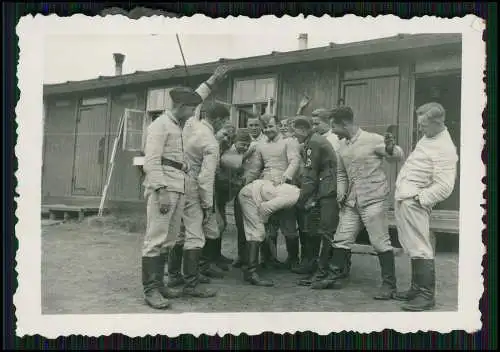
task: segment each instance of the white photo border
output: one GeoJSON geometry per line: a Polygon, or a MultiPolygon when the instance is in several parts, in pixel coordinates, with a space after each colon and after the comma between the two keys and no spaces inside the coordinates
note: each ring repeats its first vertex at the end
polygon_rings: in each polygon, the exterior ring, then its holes
{"type": "Polygon", "coordinates": [[[480,156],[484,145],[482,123],[482,114],[486,104],[486,93],[483,75],[486,65],[486,45],[482,38],[485,22],[477,16],[469,15],[461,18],[445,19],[427,16],[405,20],[393,15],[363,17],[352,15],[335,18],[326,15],[319,17],[264,16],[258,19],[230,16],[224,19],[213,19],[203,15],[179,18],[167,18],[162,16],[144,17],[134,21],[122,15],[95,16],[75,15],[68,17],[53,15],[24,16],[17,25],[20,53],[17,75],[19,81],[20,97],[16,110],[18,140],[15,150],[18,159],[17,186],[16,236],[19,242],[19,248],[16,255],[18,284],[14,297],[17,322],[17,336],[38,334],[47,338],[72,335],[98,336],[119,333],[132,337],[160,334],[175,337],[181,334],[236,335],[243,333],[255,335],[270,331],[278,334],[311,331],[322,335],[344,331],[367,333],[391,329],[402,333],[433,331],[445,333],[460,329],[470,333],[480,330],[482,326],[479,301],[483,293],[482,260],[485,250],[482,240],[484,210],[479,205],[486,203],[483,199],[485,168],[480,156]],[[87,34],[206,33],[270,33],[278,27],[297,34],[309,26],[322,30],[330,30],[328,26],[385,32],[397,28],[399,33],[463,33],[461,124],[467,127],[461,129],[460,238],[458,312],[388,313],[193,313],[86,315],[41,315],[41,183],[43,116],[43,58],[45,36],[55,34],[78,35],[87,34]]]}

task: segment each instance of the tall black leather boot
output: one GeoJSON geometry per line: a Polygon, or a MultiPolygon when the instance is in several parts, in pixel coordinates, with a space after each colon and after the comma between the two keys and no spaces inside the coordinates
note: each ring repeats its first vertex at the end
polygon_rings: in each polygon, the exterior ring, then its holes
{"type": "Polygon", "coordinates": [[[236,195],[234,202],[234,215],[237,232],[237,239],[238,257],[233,263],[233,267],[238,268],[243,264],[241,259],[244,254],[245,256],[246,246],[246,240],[243,221],[241,212],[241,208],[238,200],[236,195]]]}
{"type": "Polygon", "coordinates": [[[323,279],[316,281],[311,284],[311,289],[341,289],[343,285],[343,281],[346,277],[346,269],[350,252],[350,250],[342,248],[332,248],[332,259],[331,264],[329,268],[328,275],[323,279]]]}
{"type": "Polygon", "coordinates": [[[416,281],[415,279],[417,270],[415,265],[417,260],[411,259],[411,280],[410,287],[407,291],[397,292],[394,297],[396,300],[405,301],[409,301],[413,299],[417,294],[418,293],[418,289],[416,285],[416,281]]]}
{"type": "Polygon", "coordinates": [[[322,237],[321,242],[321,250],[319,256],[317,268],[313,275],[309,275],[305,278],[299,280],[298,284],[302,286],[310,286],[313,282],[320,281],[326,278],[329,274],[332,249],[330,241],[322,237]]]}
{"type": "Polygon", "coordinates": [[[317,236],[309,236],[305,245],[306,252],[305,256],[301,265],[292,269],[293,272],[299,274],[307,274],[311,276],[314,274],[317,268],[318,260],[319,253],[321,244],[321,237],[317,236]]]}
{"type": "Polygon", "coordinates": [[[244,272],[244,280],[256,286],[264,286],[269,287],[274,285],[272,281],[263,280],[259,276],[257,272],[259,253],[259,249],[262,243],[255,241],[249,241],[246,243],[247,249],[247,255],[248,263],[245,271],[244,272]]]}
{"type": "Polygon", "coordinates": [[[221,269],[225,271],[229,271],[229,266],[233,261],[233,260],[226,257],[222,254],[222,237],[220,237],[216,240],[217,242],[217,266],[221,269]]]}
{"type": "Polygon", "coordinates": [[[211,239],[206,239],[205,244],[203,248],[201,253],[200,264],[200,272],[205,276],[211,278],[223,278],[225,273],[216,266],[217,248],[217,240],[211,239]]]}
{"type": "Polygon", "coordinates": [[[167,272],[168,272],[167,285],[169,287],[176,287],[181,286],[184,282],[181,271],[182,266],[183,246],[182,244],[175,244],[173,248],[170,250],[167,261],[167,267],[168,265],[167,272]]]}
{"type": "Polygon", "coordinates": [[[300,249],[300,265],[303,265],[307,259],[308,250],[307,248],[308,240],[310,236],[305,232],[299,229],[299,233],[300,249]]]}
{"type": "Polygon", "coordinates": [[[433,309],[435,306],[435,263],[434,259],[414,259],[416,272],[415,279],[415,285],[418,291],[415,297],[407,302],[401,308],[406,311],[424,311],[433,309]]]}
{"type": "Polygon", "coordinates": [[[299,238],[298,236],[294,237],[290,237],[289,236],[285,237],[288,255],[287,259],[285,263],[286,267],[291,270],[292,268],[297,266],[299,259],[299,238]]]}
{"type": "Polygon", "coordinates": [[[207,298],[216,296],[216,292],[199,286],[199,270],[200,266],[199,261],[201,254],[202,249],[184,249],[183,254],[183,263],[184,283],[183,294],[187,296],[202,298],[207,298]]]}
{"type": "MultiPolygon", "coordinates": [[[[165,253],[160,255],[160,260],[158,260],[158,276],[161,277],[159,289],[164,298],[177,298],[183,295],[181,291],[174,288],[172,288],[165,284],[164,280],[166,269],[165,271],[165,267],[169,257],[169,253],[165,253]]],[[[170,253],[172,250],[171,248],[170,253]]]]}
{"type": "Polygon", "coordinates": [[[170,307],[170,302],[164,297],[160,291],[162,286],[164,271],[164,262],[162,256],[156,256],[154,257],[142,257],[142,282],[145,301],[150,307],[157,309],[166,309],[170,307]],[[162,265],[161,271],[160,273],[160,268],[162,265]]]}
{"type": "Polygon", "coordinates": [[[396,290],[395,262],[394,254],[393,249],[385,252],[378,254],[381,272],[382,281],[382,285],[379,291],[373,298],[377,300],[387,300],[391,299],[395,296],[396,290]]]}
{"type": "Polygon", "coordinates": [[[278,259],[277,246],[277,236],[276,236],[269,238],[266,242],[266,244],[268,248],[267,252],[268,254],[268,261],[267,263],[269,268],[274,269],[282,269],[283,267],[283,263],[278,259]]]}

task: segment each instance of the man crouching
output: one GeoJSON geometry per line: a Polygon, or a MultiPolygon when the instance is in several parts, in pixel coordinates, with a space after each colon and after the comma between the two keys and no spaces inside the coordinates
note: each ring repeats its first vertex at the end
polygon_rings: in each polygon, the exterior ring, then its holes
{"type": "Polygon", "coordinates": [[[273,281],[262,280],[257,273],[257,269],[259,261],[259,252],[261,244],[264,242],[266,234],[265,225],[271,215],[282,209],[292,208],[299,199],[300,191],[299,187],[284,183],[276,185],[271,181],[258,179],[243,187],[238,196],[242,212],[246,242],[246,253],[247,265],[244,271],[244,280],[256,286],[274,286],[273,281]]]}

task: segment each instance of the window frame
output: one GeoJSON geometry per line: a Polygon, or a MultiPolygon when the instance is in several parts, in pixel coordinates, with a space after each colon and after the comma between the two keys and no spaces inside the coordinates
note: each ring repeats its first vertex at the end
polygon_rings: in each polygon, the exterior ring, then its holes
{"type": "Polygon", "coordinates": [[[231,100],[233,109],[232,108],[231,117],[237,128],[243,128],[247,126],[240,126],[240,108],[252,106],[252,110],[254,114],[266,104],[266,112],[276,116],[278,101],[278,94],[279,74],[263,74],[261,75],[254,75],[234,78],[232,84],[231,100]],[[236,98],[237,90],[236,88],[239,82],[252,81],[257,81],[264,79],[273,79],[274,87],[272,97],[268,97],[267,99],[256,99],[255,95],[252,99],[246,101],[237,101],[236,98]],[[270,112],[268,108],[270,104],[271,110],[270,112]]]}
{"type": "Polygon", "coordinates": [[[134,152],[142,152],[145,140],[146,124],[148,113],[142,110],[136,109],[124,108],[123,125],[122,148],[123,151],[134,152]],[[142,130],[141,145],[136,148],[131,148],[127,146],[128,126],[128,122],[132,115],[128,112],[142,113],[142,130]]]}
{"type": "Polygon", "coordinates": [[[109,101],[108,96],[91,96],[89,97],[81,98],[79,106],[83,107],[101,105],[107,105],[109,101]]]}
{"type": "Polygon", "coordinates": [[[167,96],[168,92],[174,88],[174,86],[163,86],[159,87],[147,88],[146,101],[146,107],[145,112],[150,112],[163,111],[169,108],[167,102],[167,96]],[[151,108],[150,106],[150,102],[151,92],[154,91],[163,91],[163,103],[161,107],[157,107],[151,108]]]}

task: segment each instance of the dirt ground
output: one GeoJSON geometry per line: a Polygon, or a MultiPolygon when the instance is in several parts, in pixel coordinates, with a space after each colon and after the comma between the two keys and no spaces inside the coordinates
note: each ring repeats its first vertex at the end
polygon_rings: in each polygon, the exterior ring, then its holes
{"type": "MultiPolygon", "coordinates": [[[[89,218],[80,223],[72,222],[49,226],[42,226],[42,314],[93,314],[146,313],[157,312],[144,304],[140,278],[140,251],[144,224],[140,221],[126,216],[119,219],[108,217],[103,219],[89,218]]],[[[180,298],[172,301],[172,309],[168,312],[195,312],[320,311],[359,312],[382,311],[400,311],[400,301],[376,301],[371,298],[373,291],[379,284],[379,270],[377,258],[371,255],[355,254],[352,258],[351,280],[348,286],[342,290],[315,290],[295,285],[299,275],[284,271],[263,272],[264,277],[275,280],[275,288],[255,287],[243,282],[241,270],[232,268],[223,279],[213,279],[210,287],[219,290],[215,299],[180,298]]],[[[437,279],[437,311],[453,311],[457,309],[458,253],[438,253],[436,261],[437,279]]],[[[409,260],[405,255],[396,258],[396,265],[399,287],[404,290],[409,284],[409,260]]],[[[234,259],[236,247],[235,229],[231,226],[223,236],[223,254],[234,259]]],[[[283,261],[286,256],[283,240],[280,235],[279,256],[283,261]]]]}

